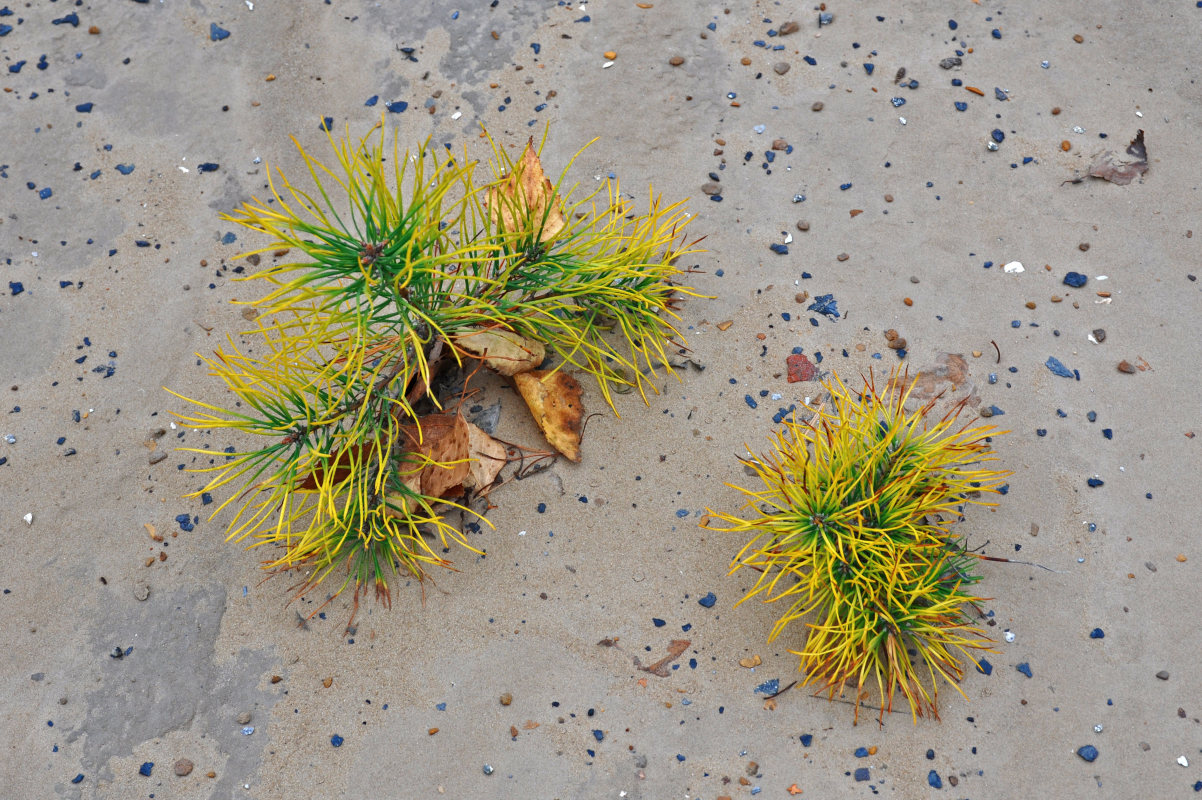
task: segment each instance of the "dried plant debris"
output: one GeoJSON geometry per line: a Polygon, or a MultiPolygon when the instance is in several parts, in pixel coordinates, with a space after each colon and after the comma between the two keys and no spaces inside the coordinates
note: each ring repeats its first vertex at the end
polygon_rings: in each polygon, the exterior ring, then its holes
{"type": "Polygon", "coordinates": [[[1087,177],[1099,178],[1120,185],[1126,185],[1147,172],[1149,167],[1146,147],[1144,140],[1144,132],[1141,128],[1135,137],[1126,148],[1125,153],[1136,160],[1130,161],[1124,160],[1113,151],[1108,150],[1097,156],[1092,163],[1086,176],[1078,177],[1066,182],[1075,184],[1083,182],[1087,177]]]}

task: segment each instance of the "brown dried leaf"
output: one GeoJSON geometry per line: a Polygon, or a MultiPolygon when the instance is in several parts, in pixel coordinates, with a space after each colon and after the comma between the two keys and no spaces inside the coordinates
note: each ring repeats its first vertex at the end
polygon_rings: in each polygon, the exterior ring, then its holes
{"type": "Polygon", "coordinates": [[[551,182],[545,175],[531,136],[520,160],[514,165],[512,171],[500,183],[489,190],[487,204],[493,223],[510,233],[532,229],[540,231],[539,240],[545,242],[553,238],[566,224],[560,201],[551,182]]]}
{"type": "Polygon", "coordinates": [[[445,413],[426,416],[420,420],[420,425],[408,424],[400,426],[409,451],[430,460],[416,475],[418,492],[429,497],[444,498],[455,496],[470,474],[470,438],[468,424],[458,413],[445,413]]]}
{"type": "Polygon", "coordinates": [[[471,423],[465,423],[467,427],[470,459],[469,474],[463,485],[482,491],[491,486],[508,460],[505,446],[477,426],[471,423]]]}
{"type": "Polygon", "coordinates": [[[513,376],[514,384],[530,409],[537,424],[550,444],[572,461],[579,462],[584,412],[581,387],[577,381],[565,372],[559,371],[534,370],[513,376]]]}
{"type": "MultiPolygon", "coordinates": [[[[1135,161],[1124,161],[1113,151],[1106,151],[1096,157],[1089,167],[1087,177],[1101,178],[1117,185],[1127,185],[1148,171],[1147,151],[1144,141],[1144,132],[1141,128],[1134,139],[1130,142],[1125,151],[1127,155],[1133,157],[1135,161]]],[[[1085,178],[1076,178],[1070,183],[1081,183],[1085,178]]]]}
{"type": "Polygon", "coordinates": [[[672,640],[668,647],[668,655],[652,664],[646,667],[640,666],[636,661],[636,667],[659,677],[668,677],[670,673],[668,667],[673,662],[683,653],[684,653],[691,644],[691,640],[672,640]]]}
{"type": "Polygon", "coordinates": [[[527,720],[522,727],[526,730],[531,730],[536,729],[541,724],[532,720],[527,720]]]}
{"type": "Polygon", "coordinates": [[[460,334],[454,338],[454,344],[482,360],[486,366],[504,376],[510,376],[536,368],[545,359],[546,351],[543,343],[500,328],[470,330],[460,334]]]}

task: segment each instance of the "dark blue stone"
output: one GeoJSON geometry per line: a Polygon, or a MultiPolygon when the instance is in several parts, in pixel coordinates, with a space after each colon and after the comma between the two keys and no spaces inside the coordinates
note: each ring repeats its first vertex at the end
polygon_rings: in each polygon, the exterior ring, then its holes
{"type": "Polygon", "coordinates": [[[991,675],[993,668],[992,664],[985,658],[978,659],[977,667],[977,671],[985,675],[991,675]]]}
{"type": "Polygon", "coordinates": [[[953,19],[949,19],[948,24],[949,29],[955,31],[958,27],[958,23],[953,19]]]}
{"type": "Polygon", "coordinates": [[[1104,485],[1104,480],[1097,478],[1089,478],[1086,484],[1092,488],[1096,488],[1104,485]]]}
{"type": "Polygon", "coordinates": [[[652,621],[655,627],[662,627],[666,625],[665,620],[658,618],[652,618],[652,621]]]}
{"type": "Polygon", "coordinates": [[[343,737],[335,733],[330,740],[332,746],[338,748],[336,747],[341,747],[344,741],[343,737]]]}
{"type": "Polygon", "coordinates": [[[139,774],[143,776],[150,777],[152,773],[152,771],[154,764],[153,762],[144,762],[139,769],[139,774]]]}
{"type": "Polygon", "coordinates": [[[1024,662],[1016,665],[1016,670],[1023,674],[1028,678],[1032,678],[1033,676],[1032,670],[1027,662],[1024,662]]]}
{"type": "Polygon", "coordinates": [[[779,243],[772,243],[769,247],[772,252],[782,255],[788,254],[788,249],[786,245],[779,243]]]}
{"type": "Polygon", "coordinates": [[[705,608],[711,608],[715,605],[717,598],[713,591],[709,592],[703,597],[698,600],[698,603],[705,608]]]}
{"type": "Polygon", "coordinates": [[[604,732],[599,729],[593,729],[592,733],[596,741],[600,742],[604,740],[604,732]]]}
{"type": "Polygon", "coordinates": [[[875,68],[874,64],[869,62],[863,63],[863,67],[868,75],[872,75],[875,68]]]}
{"type": "Polygon", "coordinates": [[[935,789],[941,789],[943,785],[941,778],[935,770],[930,770],[927,780],[930,786],[935,789]]]}
{"type": "Polygon", "coordinates": [[[1065,276],[1063,280],[1064,284],[1074,288],[1079,288],[1084,286],[1087,281],[1087,276],[1070,270],[1065,276]]]}
{"type": "Polygon", "coordinates": [[[1058,360],[1054,357],[1049,357],[1044,365],[1054,374],[1061,377],[1072,378],[1074,374],[1058,360]]]}
{"type": "Polygon", "coordinates": [[[1081,758],[1087,762],[1094,762],[1100,753],[1095,746],[1091,745],[1085,745],[1078,749],[1077,753],[1081,758]]]}
{"type": "Polygon", "coordinates": [[[370,107],[374,106],[377,104],[379,97],[378,95],[373,95],[367,99],[364,104],[365,106],[370,107]]]}
{"type": "Polygon", "coordinates": [[[392,101],[385,104],[386,109],[391,113],[403,113],[408,107],[408,103],[405,101],[392,101]]]}
{"type": "Polygon", "coordinates": [[[85,103],[78,104],[75,106],[75,110],[80,113],[89,113],[92,111],[94,104],[91,102],[87,102],[85,103]]]}
{"type": "Polygon", "coordinates": [[[135,165],[131,164],[118,164],[115,168],[120,174],[124,175],[128,175],[132,173],[135,169],[135,165]]]}
{"type": "Polygon", "coordinates": [[[1104,631],[1100,628],[1094,628],[1090,633],[1090,639],[1101,639],[1105,637],[1104,631]]]}
{"type": "Polygon", "coordinates": [[[219,169],[219,164],[212,162],[203,162],[197,166],[198,171],[203,173],[215,171],[219,169]]]}
{"type": "Polygon", "coordinates": [[[807,748],[811,746],[813,737],[812,734],[804,734],[800,736],[800,742],[803,746],[807,748]]]}
{"type": "Polygon", "coordinates": [[[854,775],[855,782],[862,782],[870,780],[870,770],[866,767],[856,768],[854,775]]]}
{"type": "Polygon", "coordinates": [[[215,42],[224,40],[230,36],[230,32],[227,30],[222,28],[215,23],[211,23],[210,28],[210,40],[215,42]]]}
{"type": "Polygon", "coordinates": [[[859,747],[854,751],[854,756],[858,758],[864,758],[868,756],[870,751],[865,747],[859,747]]]}
{"type": "Polygon", "coordinates": [[[995,129],[991,132],[991,136],[994,141],[999,144],[1003,142],[1005,137],[1004,132],[999,129],[995,129]]]}

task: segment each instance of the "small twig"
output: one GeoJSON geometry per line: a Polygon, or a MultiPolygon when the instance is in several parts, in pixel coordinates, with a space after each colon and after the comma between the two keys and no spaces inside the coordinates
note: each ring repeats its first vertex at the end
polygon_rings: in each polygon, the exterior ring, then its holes
{"type": "Polygon", "coordinates": [[[796,679],[775,693],[768,696],[765,699],[769,700],[774,699],[779,696],[783,694],[795,686],[798,682],[796,679]]]}
{"type": "Polygon", "coordinates": [[[997,364],[1000,364],[1001,357],[1000,356],[1000,349],[995,341],[991,339],[991,343],[995,348],[997,355],[997,364]]]}

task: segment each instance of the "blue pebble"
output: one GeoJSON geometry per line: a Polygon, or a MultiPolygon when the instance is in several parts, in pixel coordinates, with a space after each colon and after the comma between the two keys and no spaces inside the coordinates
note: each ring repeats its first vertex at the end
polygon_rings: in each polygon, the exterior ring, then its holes
{"type": "Polygon", "coordinates": [[[746,403],[749,407],[753,409],[757,408],[758,404],[752,397],[750,394],[746,394],[744,399],[746,403]]]}
{"type": "Polygon", "coordinates": [[[0,24],[0,37],[6,36],[13,30],[13,26],[5,24],[0,24]]]}
{"type": "Polygon", "coordinates": [[[334,121],[333,117],[327,117],[329,116],[323,118],[319,124],[319,130],[326,132],[331,132],[334,121]]]}
{"type": "Polygon", "coordinates": [[[1092,488],[1100,487],[1104,485],[1104,480],[1097,478],[1089,478],[1086,484],[1092,488]]]}
{"type": "Polygon", "coordinates": [[[986,658],[979,658],[977,665],[977,671],[985,675],[991,675],[993,668],[992,664],[986,658]]]}
{"type": "Polygon", "coordinates": [[[800,742],[803,746],[807,748],[811,746],[813,737],[812,734],[802,734],[800,737],[800,742]]]}
{"type": "Polygon", "coordinates": [[[864,758],[868,756],[870,751],[865,747],[858,747],[853,754],[857,758],[864,758]]]}
{"type": "Polygon", "coordinates": [[[150,777],[154,766],[154,762],[143,762],[139,769],[139,774],[143,776],[150,777]]]}
{"type": "Polygon", "coordinates": [[[893,97],[890,101],[894,107],[900,107],[906,104],[906,99],[901,97],[893,97]]]}
{"type": "Polygon", "coordinates": [[[773,678],[761,684],[754,689],[754,693],[767,696],[777,694],[780,690],[780,683],[778,678],[773,678]]]}
{"type": "Polygon", "coordinates": [[[927,780],[930,786],[935,789],[940,789],[944,786],[941,778],[936,771],[932,769],[928,774],[927,780]]]}
{"type": "Polygon", "coordinates": [[[952,86],[958,87],[963,85],[961,79],[957,78],[953,78],[951,82],[952,86]]]}
{"type": "Polygon", "coordinates": [[[837,302],[831,294],[815,296],[813,303],[806,309],[826,316],[835,321],[841,317],[837,307],[837,302]]]}
{"type": "Polygon", "coordinates": [[[49,199],[53,193],[51,187],[45,187],[38,191],[39,196],[41,200],[49,199]]]}
{"type": "Polygon", "coordinates": [[[75,110],[80,113],[90,113],[95,105],[91,102],[88,102],[79,104],[75,105],[75,110]]]}
{"type": "Polygon", "coordinates": [[[135,165],[131,164],[118,164],[115,168],[120,174],[124,175],[128,175],[132,173],[135,169],[135,165]]]}
{"type": "Polygon", "coordinates": [[[69,24],[73,27],[78,27],[80,22],[78,15],[76,13],[72,12],[60,18],[52,20],[53,25],[69,24]]]}
{"type": "Polygon", "coordinates": [[[201,497],[202,505],[207,505],[213,503],[213,498],[210,492],[202,492],[201,497]]]}
{"type": "Polygon", "coordinates": [[[698,600],[698,603],[705,608],[712,608],[716,603],[717,598],[714,592],[710,591],[703,597],[698,600]]]}
{"type": "Polygon", "coordinates": [[[1101,639],[1105,637],[1104,631],[1100,628],[1094,628],[1090,633],[1090,639],[1101,639]]]}
{"type": "Polygon", "coordinates": [[[541,514],[546,512],[547,507],[545,502],[540,502],[537,507],[537,512],[541,514]]]}
{"type": "Polygon", "coordinates": [[[79,772],[71,781],[72,784],[77,784],[81,783],[84,779],[84,774],[79,772]]]}
{"type": "Polygon", "coordinates": [[[16,281],[10,281],[9,286],[12,296],[20,295],[24,290],[23,283],[16,281]]]}
{"type": "Polygon", "coordinates": [[[1005,137],[1004,132],[999,129],[995,129],[991,132],[991,136],[994,141],[999,144],[1003,142],[1005,137]]]}
{"type": "Polygon", "coordinates": [[[839,187],[841,191],[845,191],[851,188],[853,184],[849,182],[850,183],[845,183],[840,185],[840,187],[839,187]]]}
{"type": "Polygon", "coordinates": [[[1022,323],[1018,320],[1012,320],[1011,323],[1011,327],[1014,328],[1020,328],[1022,323]]]}
{"type": "Polygon", "coordinates": [[[376,105],[379,99],[379,95],[373,95],[365,101],[364,105],[368,107],[372,107],[376,105]]]}
{"type": "MultiPolygon", "coordinates": [[[[1054,357],[1049,357],[1044,365],[1054,374],[1061,377],[1072,378],[1074,374],[1058,360],[1054,357]]],[[[1067,416],[1062,413],[1061,416],[1067,416]]]]}
{"type": "Polygon", "coordinates": [[[934,750],[929,748],[926,752],[925,756],[927,760],[934,760],[936,754],[934,750]]]}
{"type": "Polygon", "coordinates": [[[1107,440],[1111,440],[1113,437],[1113,430],[1109,428],[1105,428],[1101,430],[1103,435],[1107,440]]]}
{"type": "Polygon", "coordinates": [[[597,742],[602,742],[604,739],[604,732],[599,729],[593,729],[592,733],[597,742]]]}
{"type": "Polygon", "coordinates": [[[687,509],[678,509],[675,513],[677,518],[683,518],[687,517],[689,513],[687,509]]]}
{"type": "Polygon", "coordinates": [[[1087,762],[1092,762],[1096,760],[1099,754],[1099,752],[1095,746],[1091,745],[1085,745],[1078,749],[1077,752],[1078,756],[1087,762]]]}
{"type": "Polygon", "coordinates": [[[439,703],[435,705],[436,710],[441,711],[445,711],[447,707],[447,703],[445,701],[439,703]]]}
{"type": "Polygon", "coordinates": [[[675,759],[679,762],[683,762],[687,759],[686,758],[685,756],[681,754],[677,754],[675,759]]]}
{"type": "Polygon", "coordinates": [[[967,102],[958,101],[954,101],[954,106],[956,110],[962,112],[967,111],[968,107],[967,102]]]}
{"type": "Polygon", "coordinates": [[[992,38],[996,39],[1001,39],[1002,35],[1001,30],[996,28],[991,31],[992,38]]]}
{"type": "Polygon", "coordinates": [[[385,104],[386,109],[391,113],[403,113],[408,107],[408,103],[405,101],[393,101],[385,104]]]}
{"type": "Polygon", "coordinates": [[[949,29],[954,31],[958,28],[958,24],[956,20],[952,19],[948,19],[948,25],[949,29]]]}
{"type": "Polygon", "coordinates": [[[866,767],[856,768],[854,772],[854,780],[857,782],[862,782],[870,780],[870,770],[866,767]]]}
{"type": "Polygon", "coordinates": [[[530,46],[535,54],[537,55],[541,52],[541,47],[540,43],[531,43],[530,46]]]}
{"type": "Polygon", "coordinates": [[[1006,91],[1002,90],[1001,88],[995,87],[994,91],[996,99],[1000,101],[1004,101],[1008,100],[1008,96],[1006,91]]]}
{"type": "Polygon", "coordinates": [[[219,164],[212,162],[202,162],[197,167],[198,172],[205,173],[215,171],[219,169],[219,164]]]}
{"type": "Polygon", "coordinates": [[[660,627],[664,627],[666,624],[665,620],[658,618],[652,618],[652,622],[654,626],[658,628],[660,627]]]}
{"type": "Polygon", "coordinates": [[[211,23],[210,28],[210,40],[215,42],[225,40],[230,36],[230,32],[227,30],[222,28],[215,23],[211,23]]]}
{"type": "Polygon", "coordinates": [[[237,239],[236,235],[232,232],[226,232],[221,238],[221,243],[225,245],[233,244],[237,239]]]}
{"type": "Polygon", "coordinates": [[[817,62],[812,56],[807,55],[802,58],[806,63],[812,66],[816,66],[817,62]]]}
{"type": "Polygon", "coordinates": [[[1016,665],[1016,670],[1025,675],[1026,677],[1031,678],[1033,677],[1033,673],[1030,666],[1026,661],[1016,665]]]}
{"type": "Polygon", "coordinates": [[[331,736],[330,742],[332,746],[336,748],[341,747],[344,741],[343,737],[337,734],[331,736]]]}
{"type": "Polygon", "coordinates": [[[8,66],[9,73],[19,73],[26,62],[27,64],[26,60],[21,60],[8,66]]]}
{"type": "Polygon", "coordinates": [[[1087,276],[1070,270],[1065,276],[1063,280],[1064,284],[1074,288],[1079,288],[1084,286],[1087,281],[1087,276]]]}
{"type": "Polygon", "coordinates": [[[772,243],[769,247],[771,251],[780,255],[788,254],[788,249],[786,245],[779,243],[772,243]]]}
{"type": "Polygon", "coordinates": [[[870,62],[863,63],[863,67],[868,75],[872,75],[875,68],[874,64],[870,62]]]}

